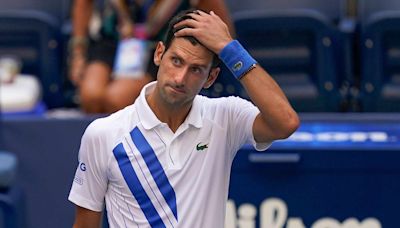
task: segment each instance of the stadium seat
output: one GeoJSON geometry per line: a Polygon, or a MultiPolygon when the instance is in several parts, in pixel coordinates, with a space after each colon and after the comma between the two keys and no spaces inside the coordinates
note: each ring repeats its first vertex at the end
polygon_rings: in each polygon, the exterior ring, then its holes
{"type": "Polygon", "coordinates": [[[247,48],[252,55],[274,78],[280,85],[296,110],[302,112],[312,112],[339,111],[339,103],[342,98],[339,94],[338,89],[341,83],[337,75],[337,69],[339,64],[336,58],[338,47],[337,32],[328,19],[318,12],[311,10],[262,10],[242,11],[233,15],[238,40],[247,48]]]}
{"type": "Polygon", "coordinates": [[[41,84],[43,91],[43,100],[49,108],[61,106],[63,101],[61,92],[62,80],[60,66],[59,37],[59,26],[56,19],[43,12],[26,10],[0,10],[0,56],[5,55],[17,56],[22,62],[22,74],[29,74],[37,76],[41,84]]]}
{"type": "Polygon", "coordinates": [[[62,23],[65,19],[69,17],[70,7],[72,0],[56,0],[58,1],[50,0],[39,0],[41,1],[33,0],[6,0],[2,2],[2,9],[13,10],[34,10],[43,12],[50,15],[57,20],[57,23],[62,23]]]}
{"type": "Polygon", "coordinates": [[[366,22],[362,24],[361,53],[361,86],[363,111],[376,112],[400,112],[400,11],[383,11],[371,15],[366,22]]]}
{"type": "Polygon", "coordinates": [[[358,18],[361,23],[364,24],[375,14],[380,12],[389,11],[396,11],[400,10],[400,1],[396,0],[383,0],[385,1],[379,0],[369,0],[367,1],[358,1],[358,18]]]}

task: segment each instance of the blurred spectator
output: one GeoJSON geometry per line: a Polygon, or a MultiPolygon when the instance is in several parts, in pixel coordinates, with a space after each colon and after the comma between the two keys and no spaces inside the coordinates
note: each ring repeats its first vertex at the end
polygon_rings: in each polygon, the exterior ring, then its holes
{"type": "Polygon", "coordinates": [[[220,0],[107,0],[96,2],[92,0],[74,0],[72,12],[73,26],[73,33],[69,45],[69,77],[73,84],[78,87],[81,106],[86,113],[110,113],[118,110],[134,102],[142,87],[149,82],[156,79],[156,67],[153,62],[154,43],[162,39],[169,20],[177,11],[194,7],[206,11],[212,10],[226,22],[233,35],[233,28],[225,2],[220,0]],[[133,39],[133,48],[145,50],[146,53],[123,52],[122,66],[127,60],[136,59],[135,64],[145,68],[131,74],[124,72],[117,74],[114,69],[115,61],[120,57],[115,54],[121,52],[119,45],[133,39]]]}

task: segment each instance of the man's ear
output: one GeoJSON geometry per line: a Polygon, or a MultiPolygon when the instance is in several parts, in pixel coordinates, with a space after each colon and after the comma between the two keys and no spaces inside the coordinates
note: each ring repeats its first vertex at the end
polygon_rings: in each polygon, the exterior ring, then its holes
{"type": "Polygon", "coordinates": [[[157,44],[156,49],[154,53],[154,55],[153,60],[156,66],[159,66],[161,62],[161,60],[165,50],[165,44],[164,46],[163,42],[159,41],[157,44]]]}
{"type": "Polygon", "coordinates": [[[218,67],[214,67],[216,68],[211,68],[209,75],[206,82],[205,83],[203,87],[205,89],[207,89],[214,83],[218,76],[220,71],[220,68],[218,67]]]}

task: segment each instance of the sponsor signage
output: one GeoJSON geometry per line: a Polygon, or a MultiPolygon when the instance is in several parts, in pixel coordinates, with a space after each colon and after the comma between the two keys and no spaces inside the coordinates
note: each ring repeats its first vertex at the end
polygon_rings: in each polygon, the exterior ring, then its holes
{"type": "Polygon", "coordinates": [[[377,124],[355,123],[316,123],[304,123],[292,136],[287,139],[274,142],[272,148],[277,149],[333,149],[375,150],[379,149],[392,150],[400,150],[400,124],[389,123],[385,124],[381,123],[377,124]]]}

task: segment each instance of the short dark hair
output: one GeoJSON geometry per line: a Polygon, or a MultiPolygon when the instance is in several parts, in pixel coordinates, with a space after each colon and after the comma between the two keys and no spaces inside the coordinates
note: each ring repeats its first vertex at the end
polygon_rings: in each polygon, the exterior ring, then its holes
{"type": "MultiPolygon", "coordinates": [[[[172,42],[175,37],[174,34],[178,31],[184,28],[186,28],[186,26],[179,27],[174,29],[174,25],[182,21],[187,19],[191,19],[192,17],[188,14],[196,11],[196,9],[188,9],[190,10],[185,10],[180,12],[170,20],[166,35],[164,39],[165,51],[169,48],[172,42]]],[[[213,58],[211,67],[214,68],[219,66],[221,61],[220,60],[217,54],[213,52],[210,50],[213,54],[213,58]]],[[[187,39],[189,41],[194,45],[201,44],[199,45],[205,46],[194,37],[192,36],[184,36],[183,38],[187,39]]]]}

